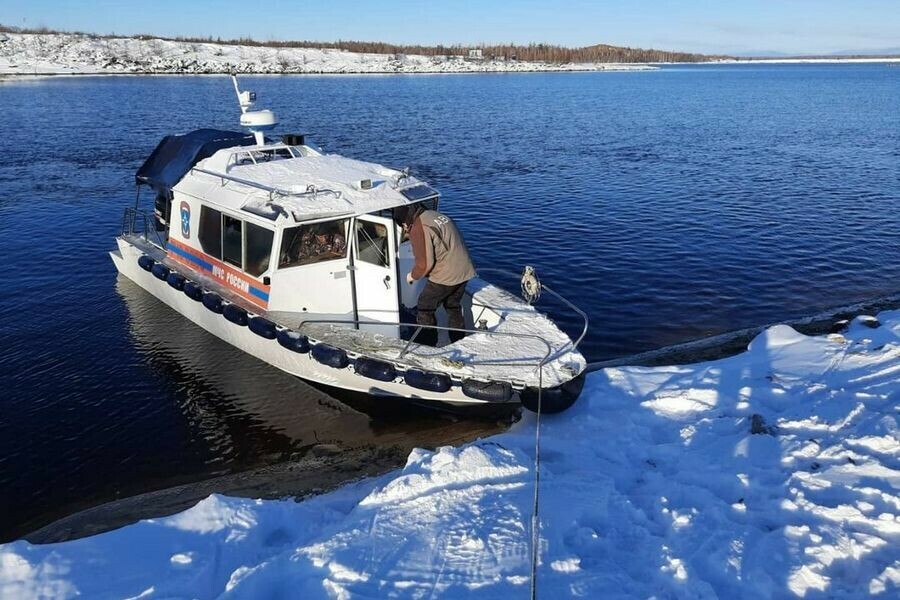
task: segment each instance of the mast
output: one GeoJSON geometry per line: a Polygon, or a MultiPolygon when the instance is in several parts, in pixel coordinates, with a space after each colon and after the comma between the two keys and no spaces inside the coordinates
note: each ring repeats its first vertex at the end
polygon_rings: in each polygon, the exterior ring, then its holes
{"type": "Polygon", "coordinates": [[[264,145],[265,141],[264,132],[273,129],[278,123],[277,117],[272,111],[267,109],[257,110],[249,110],[255,105],[257,97],[255,92],[247,90],[241,91],[239,87],[236,75],[232,73],[231,78],[241,112],[240,125],[247,128],[254,136],[257,145],[264,145]]]}

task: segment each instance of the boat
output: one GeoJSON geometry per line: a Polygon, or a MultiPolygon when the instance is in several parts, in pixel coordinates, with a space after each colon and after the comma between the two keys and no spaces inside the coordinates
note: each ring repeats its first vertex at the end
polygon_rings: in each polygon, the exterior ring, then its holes
{"type": "Polygon", "coordinates": [[[480,267],[477,277],[468,282],[464,301],[465,329],[453,330],[439,309],[437,326],[417,325],[414,312],[423,281],[405,282],[414,262],[411,244],[393,218],[395,210],[418,204],[435,211],[441,203],[440,192],[406,168],[400,169],[324,152],[299,134],[273,135],[278,121],[272,110],[256,109],[256,93],[241,90],[236,77],[231,76],[244,132],[203,129],[164,137],[137,171],[135,203],[124,208],[122,230],[110,255],[118,272],[207,332],[274,367],[320,386],[367,394],[387,403],[398,398],[439,407],[516,406],[547,413],[563,411],[574,403],[582,390],[587,363],[578,348],[589,327],[585,312],[540,281],[533,267],[525,266],[521,274],[480,267]],[[570,313],[579,335],[571,337],[537,305],[548,297],[570,313]],[[518,295],[482,278],[487,275],[516,282],[518,295]],[[435,347],[417,341],[425,329],[436,329],[439,341],[435,347]],[[451,343],[450,330],[465,336],[451,343]]]}

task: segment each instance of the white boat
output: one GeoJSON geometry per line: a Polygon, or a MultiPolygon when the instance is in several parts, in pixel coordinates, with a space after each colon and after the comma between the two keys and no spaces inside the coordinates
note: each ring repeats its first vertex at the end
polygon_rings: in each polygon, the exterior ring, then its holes
{"type": "MultiPolygon", "coordinates": [[[[445,316],[438,312],[438,347],[417,344],[423,326],[416,325],[413,312],[423,281],[408,285],[405,279],[414,262],[411,245],[393,219],[393,209],[419,203],[436,209],[441,197],[430,185],[403,170],[326,153],[306,143],[302,135],[266,136],[278,123],[271,110],[252,110],[256,94],[240,91],[234,78],[245,133],[203,129],[164,138],[138,171],[135,206],[126,208],[117,250],[110,253],[119,272],[200,327],[270,365],[314,383],[373,395],[455,406],[524,404],[528,409],[555,413],[573,404],[582,389],[586,361],[577,348],[589,325],[583,312],[540,282],[530,266],[520,278],[524,299],[477,277],[468,283],[464,305],[467,336],[451,344],[445,316]],[[580,335],[574,340],[534,306],[543,289],[580,317],[580,335]],[[154,211],[142,209],[142,188],[152,190],[154,211]]],[[[479,276],[502,271],[480,268],[479,276]]]]}

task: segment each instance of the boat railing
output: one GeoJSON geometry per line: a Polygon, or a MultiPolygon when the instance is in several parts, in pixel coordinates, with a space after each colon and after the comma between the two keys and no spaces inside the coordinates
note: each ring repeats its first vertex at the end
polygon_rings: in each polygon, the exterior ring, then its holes
{"type": "MultiPolygon", "coordinates": [[[[473,328],[455,328],[446,326],[415,324],[400,322],[392,322],[352,319],[310,319],[301,321],[299,325],[300,329],[307,324],[323,324],[359,326],[395,326],[416,327],[415,331],[398,355],[397,360],[402,360],[410,351],[411,346],[424,329],[471,334],[484,334],[517,338],[529,338],[538,340],[548,349],[540,363],[516,363],[502,362],[506,366],[535,366],[537,371],[541,371],[546,364],[576,350],[586,335],[589,327],[589,318],[585,312],[562,295],[540,282],[540,290],[547,292],[569,308],[580,317],[582,324],[580,333],[576,339],[556,349],[546,338],[532,333],[522,333],[473,328]]],[[[491,273],[520,279],[524,277],[503,269],[490,268],[479,269],[479,273],[491,273]]],[[[531,306],[539,298],[535,298],[530,302],[526,300],[531,306]]]]}
{"type": "MultiPolygon", "coordinates": [[[[571,301],[542,282],[539,283],[540,290],[550,293],[554,297],[573,311],[578,316],[582,323],[581,331],[577,338],[572,343],[571,350],[576,350],[586,335],[589,327],[589,318],[587,314],[571,301]]],[[[489,273],[496,274],[516,279],[522,280],[524,276],[504,269],[490,268],[478,268],[478,273],[489,273]]],[[[532,302],[525,301],[530,304],[537,303],[537,298],[532,302]]]]}
{"type": "Polygon", "coordinates": [[[268,194],[268,203],[274,206],[285,208],[275,200],[281,198],[316,198],[320,195],[342,199],[349,204],[352,204],[349,199],[343,197],[343,192],[330,189],[321,189],[309,184],[304,191],[287,190],[243,178],[198,167],[194,167],[192,171],[219,178],[221,186],[225,186],[229,181],[264,191],[268,194]]]}
{"type": "Polygon", "coordinates": [[[395,360],[402,361],[406,355],[410,353],[410,349],[419,334],[424,330],[429,330],[464,333],[468,335],[475,334],[481,334],[521,339],[528,338],[541,342],[546,349],[540,361],[532,361],[520,363],[502,361],[503,366],[534,366],[536,371],[541,371],[545,365],[553,360],[553,345],[545,338],[536,334],[511,332],[472,328],[460,328],[437,325],[414,324],[396,321],[392,322],[351,319],[309,319],[301,321],[296,328],[301,330],[305,325],[316,324],[362,326],[385,326],[416,327],[415,331],[398,355],[395,360]]]}
{"type": "Polygon", "coordinates": [[[123,214],[122,227],[122,236],[127,236],[140,237],[149,242],[164,248],[165,244],[159,235],[159,233],[153,225],[154,218],[145,211],[134,207],[126,207],[123,214]],[[151,232],[156,239],[154,240],[150,238],[151,232]]]}

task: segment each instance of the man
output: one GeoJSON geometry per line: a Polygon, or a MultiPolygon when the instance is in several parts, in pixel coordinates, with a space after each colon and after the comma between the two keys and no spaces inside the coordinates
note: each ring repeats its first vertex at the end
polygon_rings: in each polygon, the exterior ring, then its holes
{"type": "MultiPolygon", "coordinates": [[[[426,210],[420,204],[395,208],[394,218],[411,240],[415,262],[413,269],[407,276],[407,283],[411,285],[417,280],[427,276],[428,281],[418,298],[417,309],[417,323],[421,325],[437,325],[435,310],[442,305],[448,316],[448,326],[452,328],[465,328],[461,304],[467,283],[476,273],[462,235],[449,217],[433,210],[426,210]]],[[[422,330],[416,338],[417,343],[433,346],[437,344],[438,330],[428,328],[422,330]]],[[[466,336],[464,332],[448,331],[452,343],[466,336]]]]}

